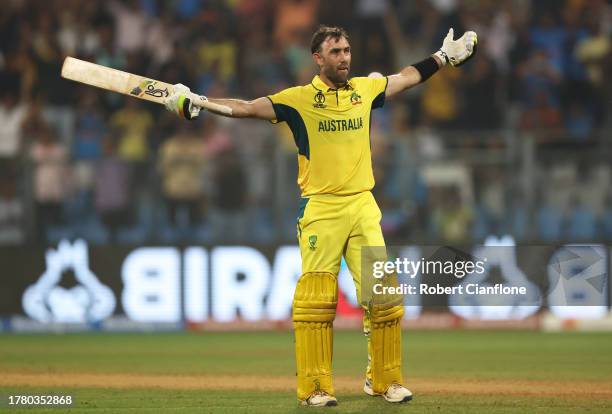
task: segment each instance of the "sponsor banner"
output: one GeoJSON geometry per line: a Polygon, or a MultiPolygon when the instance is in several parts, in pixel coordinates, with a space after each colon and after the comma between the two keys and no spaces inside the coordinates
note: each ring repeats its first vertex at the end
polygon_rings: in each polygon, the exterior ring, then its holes
{"type": "Polygon", "coordinates": [[[151,323],[137,322],[130,319],[125,316],[112,316],[102,321],[87,323],[81,323],[41,322],[22,315],[16,315],[14,316],[4,317],[0,326],[0,332],[35,333],[67,333],[87,331],[114,332],[150,332],[177,331],[182,330],[186,327],[182,322],[172,323],[151,323]]]}
{"type": "MultiPolygon", "coordinates": [[[[43,249],[39,247],[0,248],[0,318],[2,330],[35,330],[37,326],[51,326],[60,331],[73,329],[128,330],[140,324],[151,329],[175,329],[207,323],[285,321],[289,320],[294,289],[301,272],[300,252],[297,246],[279,246],[264,248],[245,246],[140,246],[89,246],[82,240],[63,240],[56,246],[43,249]]],[[[437,246],[392,246],[386,251],[372,253],[376,263],[370,262],[370,280],[362,280],[362,304],[378,300],[376,292],[384,287],[403,287],[403,291],[388,292],[406,305],[406,319],[417,319],[428,307],[449,312],[465,320],[522,320],[546,308],[559,318],[601,318],[609,313],[610,282],[610,247],[601,245],[515,246],[507,240],[490,240],[483,246],[453,248],[437,246]],[[397,286],[385,285],[383,276],[386,272],[398,274],[397,286]]],[[[352,276],[343,262],[339,277],[338,316],[359,320],[362,315],[352,276]]]]}

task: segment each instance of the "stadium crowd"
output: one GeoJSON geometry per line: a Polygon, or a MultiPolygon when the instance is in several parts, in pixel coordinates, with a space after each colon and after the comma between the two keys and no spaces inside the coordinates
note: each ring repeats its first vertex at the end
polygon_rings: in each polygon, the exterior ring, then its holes
{"type": "Polygon", "coordinates": [[[469,29],[479,32],[479,55],[459,70],[445,70],[376,113],[371,137],[377,185],[374,191],[384,213],[383,228],[390,240],[479,241],[489,234],[511,234],[519,240],[565,241],[612,240],[611,104],[612,26],[612,6],[605,0],[520,0],[514,1],[400,0],[162,0],[92,1],[64,0],[5,0],[0,19],[0,243],[52,242],[64,237],[83,237],[95,243],[190,242],[293,242],[298,195],[295,183],[295,149],[289,129],[255,121],[237,121],[206,115],[193,122],[180,121],[162,107],[66,81],[59,76],[64,57],[68,55],[172,83],[182,83],[207,96],[255,98],[293,85],[308,83],[316,71],[309,52],[310,35],[319,23],[341,25],[349,31],[353,55],[352,74],[392,73],[436,51],[449,26],[459,33],[469,29]]]}

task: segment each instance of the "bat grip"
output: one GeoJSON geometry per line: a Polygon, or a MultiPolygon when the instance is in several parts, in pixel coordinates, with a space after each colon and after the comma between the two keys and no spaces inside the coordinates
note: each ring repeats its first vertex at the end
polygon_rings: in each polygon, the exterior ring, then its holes
{"type": "Polygon", "coordinates": [[[210,102],[205,96],[197,95],[193,93],[189,93],[188,97],[191,101],[193,105],[209,110],[212,110],[219,113],[230,116],[232,115],[232,109],[226,105],[222,105],[210,102]]]}

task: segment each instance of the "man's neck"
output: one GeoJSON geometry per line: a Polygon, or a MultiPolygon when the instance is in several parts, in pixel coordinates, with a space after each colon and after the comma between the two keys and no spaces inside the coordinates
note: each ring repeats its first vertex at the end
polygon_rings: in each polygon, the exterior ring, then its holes
{"type": "Polygon", "coordinates": [[[333,82],[327,77],[326,77],[324,73],[320,72],[319,77],[329,88],[334,89],[339,89],[345,86],[346,86],[347,82],[342,83],[340,84],[336,84],[333,82]]]}

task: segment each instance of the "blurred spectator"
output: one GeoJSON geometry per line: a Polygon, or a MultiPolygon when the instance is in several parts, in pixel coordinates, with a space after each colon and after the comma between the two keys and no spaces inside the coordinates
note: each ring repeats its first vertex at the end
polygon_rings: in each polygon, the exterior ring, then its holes
{"type": "Polygon", "coordinates": [[[160,150],[158,165],[161,181],[162,194],[165,201],[170,223],[176,226],[185,228],[197,224],[201,218],[204,201],[203,184],[205,161],[204,145],[201,139],[195,135],[187,126],[183,126],[176,134],[165,141],[160,150]]]}
{"type": "Polygon", "coordinates": [[[474,62],[470,71],[463,76],[465,99],[462,112],[462,128],[469,129],[481,129],[492,130],[501,127],[502,113],[499,106],[501,98],[499,95],[501,89],[499,80],[501,79],[493,61],[484,56],[474,62]]]}
{"type": "Polygon", "coordinates": [[[558,85],[561,79],[561,74],[555,67],[550,64],[548,59],[544,50],[536,50],[519,70],[521,74],[522,89],[524,93],[523,97],[524,109],[523,127],[530,129],[545,128],[555,128],[560,126],[561,115],[560,112],[560,99],[558,93],[558,85]]]}
{"type": "Polygon", "coordinates": [[[247,218],[245,212],[247,196],[246,179],[246,173],[241,165],[238,153],[234,147],[227,147],[218,154],[215,160],[214,172],[212,178],[214,187],[212,203],[211,222],[216,240],[224,241],[235,241],[244,239],[248,235],[247,218]]]}
{"type": "Polygon", "coordinates": [[[319,0],[279,0],[276,2],[274,40],[276,45],[282,48],[302,42],[306,33],[311,35],[315,25],[315,20],[317,13],[319,0]]]}
{"type": "Polygon", "coordinates": [[[203,0],[177,0],[174,6],[179,16],[184,19],[188,19],[192,17],[197,14],[201,7],[203,0]]]}
{"type": "Polygon", "coordinates": [[[288,46],[285,54],[285,58],[290,69],[293,78],[297,84],[306,84],[310,82],[315,72],[314,68],[315,66],[312,57],[310,49],[308,46],[310,43],[310,36],[304,33],[303,38],[300,42],[288,46]]]}
{"type": "Polygon", "coordinates": [[[225,84],[229,84],[234,81],[237,74],[236,62],[237,50],[238,48],[235,41],[229,37],[228,27],[224,27],[215,34],[215,39],[203,39],[198,45],[196,50],[198,61],[199,71],[201,75],[198,83],[201,90],[208,91],[210,85],[217,82],[225,84]]]}
{"type": "Polygon", "coordinates": [[[561,113],[559,109],[553,105],[551,99],[542,91],[536,96],[529,110],[523,114],[522,126],[526,129],[531,130],[535,130],[543,134],[540,139],[546,138],[552,135],[557,136],[557,134],[562,125],[561,120],[561,113]]]}
{"type": "Polygon", "coordinates": [[[422,157],[423,160],[430,161],[438,160],[443,158],[445,154],[445,144],[437,129],[432,127],[431,123],[427,116],[420,126],[413,131],[414,141],[414,149],[418,157],[422,157]]]}
{"type": "Polygon", "coordinates": [[[146,41],[146,49],[151,54],[154,65],[160,66],[172,59],[174,52],[174,42],[176,38],[175,32],[173,26],[172,18],[168,12],[165,12],[160,18],[155,20],[150,23],[148,35],[146,41]]]}
{"type": "Polygon", "coordinates": [[[97,28],[96,36],[98,45],[92,50],[93,52],[95,63],[106,66],[118,69],[123,69],[126,65],[126,58],[124,53],[119,49],[115,48],[114,43],[115,42],[114,38],[113,27],[109,25],[104,25],[97,28]]]}
{"type": "Polygon", "coordinates": [[[233,146],[232,140],[228,128],[224,128],[223,125],[225,120],[222,118],[210,117],[205,118],[202,133],[204,139],[205,151],[206,155],[212,160],[227,149],[233,146]]]}
{"type": "Polygon", "coordinates": [[[25,221],[25,209],[21,198],[18,192],[14,174],[9,175],[6,171],[0,169],[1,174],[0,179],[0,244],[17,244],[22,243],[25,239],[24,223],[25,221]]]}
{"type": "Polygon", "coordinates": [[[365,75],[376,70],[383,73],[388,73],[393,69],[394,63],[393,59],[394,55],[385,22],[388,15],[392,13],[391,2],[388,0],[357,0],[355,3],[356,30],[353,30],[353,37],[352,44],[357,48],[357,52],[352,55],[354,70],[365,75]],[[367,51],[367,54],[362,52],[367,51]]]}
{"type": "Polygon", "coordinates": [[[502,172],[494,168],[483,168],[475,171],[475,177],[477,181],[474,187],[478,189],[476,206],[478,213],[475,219],[476,225],[475,234],[478,239],[484,239],[487,235],[492,234],[501,235],[505,233],[504,224],[509,213],[506,208],[506,204],[504,188],[504,176],[502,172]]]}
{"type": "Polygon", "coordinates": [[[88,90],[82,97],[79,102],[76,123],[75,139],[72,145],[72,157],[76,160],[95,160],[100,158],[101,154],[101,142],[106,132],[107,128],[101,113],[96,107],[96,95],[92,90],[88,90]]]}
{"type": "Polygon", "coordinates": [[[530,29],[530,38],[532,46],[536,49],[541,50],[546,57],[547,63],[556,73],[562,73],[564,68],[563,63],[564,51],[564,47],[567,37],[567,32],[564,26],[559,25],[555,17],[552,10],[547,10],[536,18],[538,23],[530,29]]]}
{"type": "Polygon", "coordinates": [[[566,107],[568,101],[576,101],[584,105],[591,94],[591,86],[587,79],[587,74],[585,66],[579,60],[576,51],[577,45],[580,44],[589,37],[589,30],[582,24],[584,14],[568,6],[563,12],[563,18],[567,33],[565,40],[563,54],[563,73],[565,80],[563,99],[566,107]]]}
{"type": "Polygon", "coordinates": [[[62,54],[74,56],[76,54],[79,47],[80,39],[79,40],[80,35],[76,13],[78,11],[71,9],[64,9],[58,18],[57,41],[62,54]]]}
{"type": "Polygon", "coordinates": [[[423,85],[424,89],[421,102],[424,117],[431,120],[435,126],[444,127],[450,127],[457,117],[459,113],[459,80],[463,74],[459,70],[448,68],[444,68],[437,73],[437,75],[428,80],[428,82],[423,85]]]}
{"type": "Polygon", "coordinates": [[[70,188],[70,179],[68,162],[68,153],[66,147],[58,141],[49,127],[40,123],[40,128],[32,134],[36,135],[30,149],[30,156],[33,162],[33,183],[36,217],[36,223],[38,239],[42,241],[46,241],[50,226],[62,224],[63,220],[63,204],[70,188]]]}
{"type": "Polygon", "coordinates": [[[319,4],[319,0],[283,0],[276,3],[276,15],[277,15],[274,41],[284,50],[284,59],[295,83],[302,84],[309,83],[314,73],[314,65],[310,49],[310,42],[312,34],[316,25],[315,21],[319,4]]]}
{"type": "Polygon", "coordinates": [[[30,52],[31,33],[29,25],[25,25],[25,27],[20,27],[20,34],[22,39],[15,45],[19,47],[14,50],[5,47],[0,48],[0,90],[2,93],[0,96],[11,95],[18,101],[18,105],[23,104],[31,98],[32,92],[37,74],[37,69],[30,52]]]}
{"type": "Polygon", "coordinates": [[[432,212],[432,222],[441,239],[447,242],[459,242],[466,240],[473,217],[473,213],[468,205],[462,202],[458,189],[454,187],[450,187],[439,192],[436,197],[437,201],[432,212]]]}
{"type": "MultiPolygon", "coordinates": [[[[270,168],[269,161],[270,156],[278,157],[284,150],[276,146],[280,145],[273,138],[272,131],[269,126],[256,120],[238,122],[228,121],[228,127],[232,137],[235,137],[236,147],[244,170],[248,172],[246,179],[247,199],[249,214],[249,219],[257,228],[257,234],[251,234],[246,237],[255,236],[256,241],[267,237],[268,241],[272,236],[272,231],[273,208],[275,204],[275,195],[274,188],[270,184],[275,179],[275,172],[270,168]]],[[[293,188],[294,182],[289,183],[293,188]]]]}
{"type": "Polygon", "coordinates": [[[116,47],[123,52],[133,52],[141,49],[145,45],[147,29],[147,21],[146,16],[140,8],[138,0],[129,0],[120,2],[116,0],[111,0],[107,2],[109,12],[114,16],[116,24],[116,33],[115,37],[116,43],[116,47]]]}
{"type": "Polygon", "coordinates": [[[30,46],[30,51],[33,61],[37,68],[34,89],[36,96],[42,96],[50,106],[62,106],[68,104],[70,96],[69,91],[63,82],[58,81],[58,75],[61,71],[62,61],[62,55],[55,31],[57,30],[55,15],[48,13],[40,13],[35,24],[30,46]]]}
{"type": "Polygon", "coordinates": [[[153,119],[150,113],[144,109],[138,100],[132,99],[126,99],[122,108],[113,114],[110,118],[109,124],[116,135],[118,142],[118,146],[117,153],[123,160],[134,163],[142,163],[148,160],[149,154],[148,134],[153,125],[153,119]]]}
{"type": "Polygon", "coordinates": [[[89,90],[81,97],[76,118],[75,138],[72,147],[74,190],[70,203],[73,207],[74,221],[81,219],[91,212],[90,193],[93,187],[94,175],[94,165],[102,156],[102,140],[108,130],[101,113],[96,106],[96,95],[93,90],[89,90]]]}
{"type": "Polygon", "coordinates": [[[28,110],[27,106],[23,102],[19,101],[17,96],[14,91],[4,91],[0,105],[0,164],[17,157],[22,144],[21,128],[28,110]]]}
{"type": "Polygon", "coordinates": [[[101,218],[103,223],[109,230],[111,234],[111,238],[115,238],[118,231],[121,227],[132,225],[133,220],[133,216],[130,192],[130,169],[127,163],[117,156],[116,141],[110,137],[106,137],[103,142],[103,156],[96,164],[95,168],[94,191],[94,206],[101,218]]]}
{"type": "Polygon", "coordinates": [[[385,23],[388,34],[388,39],[393,49],[395,65],[396,70],[415,63],[419,61],[432,52],[430,43],[437,16],[427,1],[420,0],[412,2],[400,2],[397,6],[397,11],[388,13],[385,17],[385,23]]]}
{"type": "Polygon", "coordinates": [[[248,92],[254,96],[263,96],[276,90],[280,90],[285,87],[289,86],[291,78],[291,73],[285,59],[287,58],[279,48],[269,48],[269,38],[264,31],[256,31],[246,38],[244,46],[243,66],[246,68],[243,73],[245,87],[249,88],[248,92]]]}
{"type": "MultiPolygon", "coordinates": [[[[612,88],[609,78],[605,74],[612,61],[612,42],[610,38],[610,29],[606,32],[604,21],[591,24],[589,36],[584,36],[577,40],[575,47],[573,50],[576,66],[586,73],[585,78],[589,81],[582,84],[585,89],[591,93],[586,95],[589,102],[585,103],[597,123],[600,124],[605,120],[606,112],[609,108],[609,99],[612,88]],[[607,96],[608,102],[606,103],[607,96]]],[[[576,99],[573,95],[576,91],[570,90],[569,100],[576,99]]],[[[592,16],[593,21],[599,16],[592,16]]],[[[606,24],[610,25],[609,20],[606,24]]],[[[608,11],[608,15],[612,12],[608,11]]]]}
{"type": "MultiPolygon", "coordinates": [[[[480,23],[484,24],[481,36],[484,44],[482,48],[489,59],[497,65],[499,70],[503,72],[510,70],[509,54],[513,42],[512,23],[512,17],[510,9],[511,5],[501,3],[499,8],[493,11],[494,15],[490,21],[481,21],[480,23]]],[[[480,28],[473,28],[477,33],[481,33],[480,28]]]]}
{"type": "Polygon", "coordinates": [[[149,166],[147,162],[149,160],[152,144],[149,140],[149,133],[153,126],[153,118],[149,111],[145,110],[140,102],[134,99],[126,99],[123,107],[110,116],[109,125],[112,129],[113,136],[117,141],[117,148],[116,152],[118,157],[129,165],[130,169],[131,180],[134,184],[131,189],[132,192],[136,193],[136,197],[144,196],[148,189],[142,183],[147,183],[149,179],[149,166]]]}

